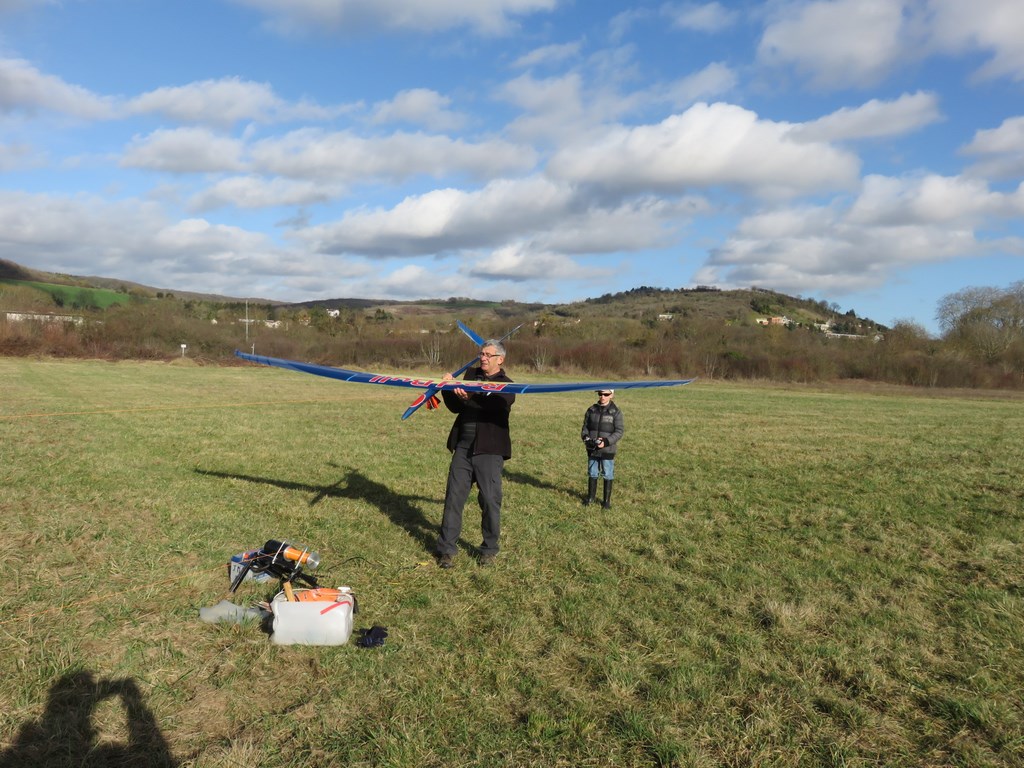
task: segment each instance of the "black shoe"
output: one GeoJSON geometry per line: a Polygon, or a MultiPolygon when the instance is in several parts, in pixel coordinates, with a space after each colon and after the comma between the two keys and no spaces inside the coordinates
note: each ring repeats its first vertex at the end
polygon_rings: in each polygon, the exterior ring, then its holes
{"type": "Polygon", "coordinates": [[[438,566],[443,569],[450,569],[454,567],[454,559],[453,555],[449,554],[442,554],[437,557],[438,566]]]}
{"type": "Polygon", "coordinates": [[[496,555],[491,553],[486,553],[479,556],[478,563],[480,567],[489,567],[495,565],[496,555]]]}

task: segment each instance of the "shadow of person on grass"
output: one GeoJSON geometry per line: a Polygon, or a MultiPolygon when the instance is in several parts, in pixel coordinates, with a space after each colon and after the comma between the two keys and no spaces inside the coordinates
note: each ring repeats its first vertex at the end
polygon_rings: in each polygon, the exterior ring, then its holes
{"type": "Polygon", "coordinates": [[[91,671],[66,674],[51,687],[45,709],[40,719],[24,724],[11,746],[0,753],[0,768],[127,768],[149,766],[156,768],[171,768],[177,765],[153,715],[145,705],[136,683],[129,678],[96,680],[91,671]],[[93,723],[96,708],[107,699],[118,699],[125,712],[127,743],[101,741],[102,736],[93,723]]]}
{"type": "Polygon", "coordinates": [[[376,507],[396,525],[404,529],[429,552],[434,552],[438,526],[427,519],[414,502],[427,501],[440,504],[436,499],[427,497],[407,496],[396,493],[386,485],[372,480],[353,468],[337,467],[346,473],[336,482],[325,486],[242,474],[196,469],[196,473],[206,476],[226,478],[270,485],[288,490],[294,490],[312,494],[309,505],[314,506],[326,498],[361,500],[376,507]]]}
{"type": "Polygon", "coordinates": [[[505,470],[504,476],[510,482],[523,485],[526,485],[543,490],[554,491],[575,498],[580,495],[579,490],[574,488],[569,488],[565,486],[555,485],[538,479],[532,475],[505,470]]]}

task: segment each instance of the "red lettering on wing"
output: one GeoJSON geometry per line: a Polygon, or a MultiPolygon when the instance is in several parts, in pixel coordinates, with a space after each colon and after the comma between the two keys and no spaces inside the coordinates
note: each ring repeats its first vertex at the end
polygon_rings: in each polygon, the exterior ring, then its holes
{"type": "Polygon", "coordinates": [[[424,387],[432,386],[430,380],[416,380],[405,377],[401,377],[381,375],[376,375],[367,380],[371,383],[385,384],[391,382],[400,382],[409,383],[411,386],[424,387]]]}

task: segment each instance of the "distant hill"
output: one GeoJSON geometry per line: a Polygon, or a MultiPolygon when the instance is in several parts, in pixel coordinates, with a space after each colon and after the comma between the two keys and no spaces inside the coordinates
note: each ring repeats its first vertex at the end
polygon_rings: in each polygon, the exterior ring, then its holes
{"type": "Polygon", "coordinates": [[[4,279],[28,281],[40,281],[51,276],[45,273],[39,273],[12,262],[6,260],[0,259],[0,279],[4,279]]]}
{"type": "Polygon", "coordinates": [[[870,319],[857,317],[851,312],[840,314],[836,305],[759,288],[720,290],[711,285],[677,289],[643,286],[621,292],[564,304],[523,303],[512,301],[486,301],[463,297],[410,301],[358,298],[340,298],[291,303],[272,299],[207,294],[148,286],[115,278],[91,276],[77,276],[33,270],[6,260],[0,260],[0,279],[38,282],[115,291],[150,298],[172,296],[176,298],[219,303],[250,303],[290,309],[344,309],[381,312],[395,316],[441,316],[464,317],[467,313],[499,319],[527,315],[587,319],[599,319],[603,316],[649,321],[694,318],[718,320],[726,324],[749,324],[760,318],[780,318],[805,326],[827,321],[859,327],[862,331],[887,329],[870,319]]]}
{"type": "Polygon", "coordinates": [[[225,303],[250,302],[277,306],[287,303],[279,301],[261,298],[247,297],[238,298],[221,295],[192,292],[166,288],[157,288],[121,279],[97,276],[80,276],[48,272],[27,268],[7,260],[0,259],[0,279],[40,282],[82,288],[94,288],[115,291],[151,298],[172,293],[177,298],[225,303]]]}

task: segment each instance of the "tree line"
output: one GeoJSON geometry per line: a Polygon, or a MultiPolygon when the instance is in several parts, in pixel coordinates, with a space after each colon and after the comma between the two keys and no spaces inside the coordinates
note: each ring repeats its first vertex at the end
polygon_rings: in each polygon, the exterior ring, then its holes
{"type": "MultiPolygon", "coordinates": [[[[745,309],[719,313],[671,305],[671,291],[659,306],[656,288],[559,307],[451,300],[410,312],[386,306],[306,307],[183,299],[168,293],[157,298],[132,295],[127,303],[81,309],[83,323],[7,320],[7,311],[55,312],[53,299],[17,284],[0,284],[0,354],[117,359],[171,360],[182,356],[181,344],[187,344],[187,358],[200,363],[233,363],[235,349],[338,366],[433,373],[458,368],[472,352],[472,346],[455,327],[454,319],[462,319],[483,335],[500,336],[516,325],[524,326],[509,342],[509,365],[513,370],[606,377],[755,379],[805,383],[858,379],[921,387],[1024,388],[1024,280],[1005,287],[971,287],[943,297],[935,314],[942,332],[937,338],[913,321],[898,321],[888,328],[858,320],[853,313],[839,314],[836,306],[808,304],[834,313],[828,333],[808,322],[761,326],[751,318],[778,308],[779,294],[752,293],[745,309]]],[[[715,292],[705,286],[702,301],[715,292]]]]}

